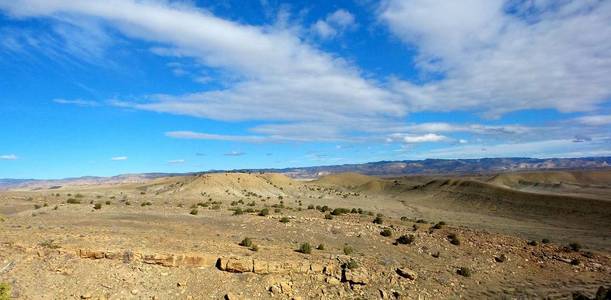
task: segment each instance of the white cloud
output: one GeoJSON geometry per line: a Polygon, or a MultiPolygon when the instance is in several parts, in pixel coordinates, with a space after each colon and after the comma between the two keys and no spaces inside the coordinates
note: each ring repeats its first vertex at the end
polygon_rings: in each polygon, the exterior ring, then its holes
{"type": "Polygon", "coordinates": [[[342,9],[340,9],[329,15],[323,20],[319,20],[314,23],[311,28],[313,32],[317,34],[320,38],[327,39],[332,38],[355,26],[355,20],[354,15],[347,11],[342,9]]]}
{"type": "Polygon", "coordinates": [[[611,115],[589,115],[591,116],[587,116],[576,118],[576,121],[579,123],[590,126],[596,126],[611,125],[611,115]]]}
{"type": "MultiPolygon", "coordinates": [[[[250,26],[222,19],[200,9],[163,2],[119,1],[22,0],[1,3],[0,7],[22,17],[49,16],[70,16],[95,19],[109,27],[114,27],[127,36],[160,44],[156,49],[157,54],[193,58],[200,64],[233,74],[224,84],[227,88],[181,95],[152,95],[144,97],[143,101],[110,101],[114,105],[158,112],[186,115],[225,121],[263,120],[268,123],[255,130],[283,130],[283,126],[295,126],[324,128],[318,135],[328,131],[341,133],[366,127],[364,123],[382,123],[405,116],[407,109],[393,93],[380,86],[378,82],[364,77],[360,70],[339,57],[323,52],[302,40],[291,28],[275,26],[250,26]]],[[[329,20],[342,26],[348,26],[350,18],[346,12],[337,12],[329,16],[329,20]]]]}
{"type": "Polygon", "coordinates": [[[403,136],[402,139],[404,142],[409,144],[414,143],[438,142],[440,142],[448,139],[447,138],[446,136],[445,136],[432,133],[427,133],[429,134],[419,135],[411,135],[403,136]]]}
{"type": "Polygon", "coordinates": [[[19,157],[14,154],[9,154],[5,155],[0,155],[0,160],[17,160],[18,158],[19,157]]]}
{"type": "Polygon", "coordinates": [[[175,160],[170,160],[169,159],[168,164],[176,165],[177,164],[184,164],[186,161],[183,159],[177,159],[175,160]]]}
{"type": "Polygon", "coordinates": [[[68,100],[64,99],[54,99],[53,102],[60,104],[70,105],[74,105],[84,107],[95,107],[100,105],[98,102],[94,101],[85,100],[79,99],[68,100]]]}
{"type": "Polygon", "coordinates": [[[491,144],[479,143],[427,150],[426,152],[412,154],[412,158],[416,159],[433,158],[445,158],[449,159],[458,158],[506,157],[522,157],[526,154],[530,157],[579,157],[592,156],[611,155],[611,150],[604,150],[609,148],[609,141],[605,139],[593,139],[588,142],[583,142],[577,143],[572,139],[543,139],[545,140],[511,143],[491,144]]]}
{"type": "Polygon", "coordinates": [[[235,157],[245,155],[246,153],[238,151],[230,151],[232,152],[224,153],[225,156],[231,156],[235,157]]]}
{"type": "Polygon", "coordinates": [[[128,159],[128,157],[126,156],[115,156],[117,157],[112,157],[111,160],[114,161],[124,161],[128,159]]]}
{"type": "Polygon", "coordinates": [[[442,0],[387,0],[380,9],[379,18],[386,23],[394,34],[407,44],[418,48],[419,54],[415,62],[420,69],[440,79],[423,84],[418,84],[398,79],[393,82],[394,89],[405,96],[411,110],[440,110],[473,109],[494,117],[506,112],[515,110],[553,108],[564,112],[591,111],[611,97],[611,28],[608,24],[611,17],[611,1],[525,1],[481,0],[450,1],[442,0]],[[513,9],[513,15],[506,12],[513,9]]]}

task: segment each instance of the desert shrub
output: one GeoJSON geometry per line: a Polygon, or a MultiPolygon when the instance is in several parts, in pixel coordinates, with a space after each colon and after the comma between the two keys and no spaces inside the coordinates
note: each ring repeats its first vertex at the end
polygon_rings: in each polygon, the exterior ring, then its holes
{"type": "Polygon", "coordinates": [[[550,240],[546,238],[543,238],[541,241],[541,243],[546,244],[550,243],[550,240]]]}
{"type": "Polygon", "coordinates": [[[345,208],[336,208],[330,213],[333,215],[339,216],[340,215],[346,214],[350,212],[350,210],[345,208]]]}
{"type": "Polygon", "coordinates": [[[255,209],[253,208],[248,208],[244,211],[247,213],[254,213],[255,211],[255,209]]]}
{"type": "Polygon", "coordinates": [[[576,242],[572,242],[570,243],[569,244],[569,248],[573,251],[580,251],[582,247],[581,244],[580,244],[576,242]]]}
{"type": "Polygon", "coordinates": [[[457,274],[458,274],[465,277],[470,277],[471,275],[471,270],[469,268],[465,267],[461,267],[457,270],[457,274]]]}
{"type": "Polygon", "coordinates": [[[402,235],[395,241],[399,244],[410,244],[414,242],[415,238],[415,236],[410,234],[411,235],[402,235]]]}
{"type": "Polygon", "coordinates": [[[418,223],[427,223],[427,221],[423,219],[419,219],[415,222],[418,223]]]}
{"type": "Polygon", "coordinates": [[[102,208],[102,204],[101,203],[97,203],[94,205],[94,209],[98,210],[102,208]]]}
{"type": "Polygon", "coordinates": [[[442,221],[437,223],[433,226],[431,227],[434,229],[441,229],[446,223],[442,221]]]}
{"type": "Polygon", "coordinates": [[[269,210],[268,208],[264,208],[257,214],[260,216],[265,216],[269,215],[269,210]]]}
{"type": "Polygon", "coordinates": [[[350,213],[354,214],[358,213],[358,210],[356,208],[352,208],[350,212],[350,213]]]}
{"type": "Polygon", "coordinates": [[[321,210],[323,212],[325,212],[331,209],[326,205],[322,207],[321,210]]]}
{"type": "Polygon", "coordinates": [[[407,221],[410,219],[408,217],[404,216],[403,216],[399,219],[402,221],[407,221]]]}
{"type": "Polygon", "coordinates": [[[571,265],[579,265],[581,263],[579,259],[575,258],[571,260],[571,265]]]}
{"type": "Polygon", "coordinates": [[[35,204],[34,207],[34,209],[40,209],[42,206],[38,204],[35,204]]]}
{"type": "Polygon", "coordinates": [[[239,244],[241,246],[247,247],[251,247],[253,244],[252,240],[249,238],[247,237],[243,239],[239,244]]]}
{"type": "Polygon", "coordinates": [[[460,245],[460,241],[458,237],[455,233],[450,233],[447,237],[451,244],[456,245],[460,245]]]}
{"type": "Polygon", "coordinates": [[[48,207],[48,203],[45,202],[43,205],[43,207],[48,207]]]}
{"type": "Polygon", "coordinates": [[[197,215],[198,213],[198,209],[192,209],[190,212],[191,215],[197,215]]]}
{"type": "Polygon", "coordinates": [[[380,233],[381,235],[385,237],[389,237],[392,236],[392,232],[390,228],[384,228],[380,233]]]}
{"type": "Polygon", "coordinates": [[[288,217],[282,217],[280,220],[281,223],[288,223],[290,221],[288,217]]]}
{"type": "Polygon", "coordinates": [[[233,215],[240,215],[244,214],[244,212],[241,208],[237,208],[236,210],[235,208],[233,215]]]}
{"type": "Polygon", "coordinates": [[[330,214],[326,214],[324,217],[326,218],[324,219],[332,220],[333,218],[334,217],[330,214]]]}
{"type": "Polygon", "coordinates": [[[275,208],[274,211],[276,213],[280,213],[282,211],[281,208],[275,208]]]}
{"type": "Polygon", "coordinates": [[[298,250],[298,252],[306,254],[310,254],[312,250],[310,244],[306,242],[301,244],[298,250]]]}
{"type": "Polygon", "coordinates": [[[81,194],[79,193],[74,196],[77,198],[81,198],[85,197],[81,194]]]}
{"type": "Polygon", "coordinates": [[[308,205],[307,209],[311,210],[315,208],[314,205],[308,205]]]}
{"type": "Polygon", "coordinates": [[[354,250],[351,246],[347,245],[345,245],[343,249],[343,253],[346,255],[349,255],[353,253],[354,251],[354,250]]]}
{"type": "Polygon", "coordinates": [[[412,228],[413,231],[417,231],[419,228],[420,227],[416,224],[414,224],[413,223],[412,228]]]}
{"type": "MultiPolygon", "coordinates": [[[[141,205],[142,207],[147,206],[151,206],[152,204],[151,202],[145,201],[147,202],[142,202],[141,205]]],[[[197,206],[195,205],[190,208],[197,208],[197,206]]]]}
{"type": "Polygon", "coordinates": [[[106,201],[105,204],[107,205],[111,205],[111,201],[106,201]]]}
{"type": "Polygon", "coordinates": [[[55,242],[53,239],[48,239],[50,240],[46,240],[39,243],[38,245],[42,247],[52,249],[57,249],[62,247],[56,243],[55,242]]]}
{"type": "Polygon", "coordinates": [[[383,224],[383,218],[380,216],[376,216],[376,217],[373,221],[374,224],[383,224]]]}
{"type": "Polygon", "coordinates": [[[76,199],[72,198],[68,198],[66,202],[69,204],[80,204],[80,201],[76,199]]]}
{"type": "Polygon", "coordinates": [[[507,259],[506,255],[505,254],[501,254],[501,255],[495,257],[495,261],[501,263],[506,261],[507,259]]]}
{"type": "MultiPolygon", "coordinates": [[[[132,204],[128,201],[127,202],[126,200],[125,205],[129,205],[128,206],[132,204]]],[[[182,207],[182,206],[181,205],[181,207],[182,207]]]]}
{"type": "Polygon", "coordinates": [[[317,248],[319,250],[325,250],[325,248],[324,243],[323,245],[322,243],[318,245],[317,248]]]}
{"type": "Polygon", "coordinates": [[[0,283],[0,300],[10,300],[11,298],[11,286],[7,283],[3,283],[0,283]]]}
{"type": "Polygon", "coordinates": [[[358,262],[356,260],[350,259],[345,265],[345,267],[348,269],[352,269],[350,270],[358,268],[359,266],[358,262]]]}
{"type": "Polygon", "coordinates": [[[537,241],[533,240],[532,240],[527,243],[527,244],[531,246],[536,246],[538,245],[537,241]]]}

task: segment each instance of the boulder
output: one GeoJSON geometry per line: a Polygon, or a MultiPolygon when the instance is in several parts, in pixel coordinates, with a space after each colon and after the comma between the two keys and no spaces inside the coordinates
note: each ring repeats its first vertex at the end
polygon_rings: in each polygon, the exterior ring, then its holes
{"type": "Polygon", "coordinates": [[[402,267],[404,268],[397,268],[396,272],[401,276],[404,278],[406,278],[412,280],[416,280],[417,276],[417,273],[414,271],[406,267],[402,267]]]}

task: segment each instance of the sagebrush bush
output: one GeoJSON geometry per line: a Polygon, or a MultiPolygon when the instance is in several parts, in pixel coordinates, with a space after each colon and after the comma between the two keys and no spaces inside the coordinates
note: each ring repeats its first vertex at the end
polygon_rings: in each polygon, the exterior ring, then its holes
{"type": "Polygon", "coordinates": [[[546,244],[550,243],[550,240],[546,238],[543,238],[541,241],[541,243],[546,244]]]}
{"type": "Polygon", "coordinates": [[[233,215],[240,215],[244,214],[244,212],[241,208],[237,208],[236,210],[235,208],[233,215]]]}
{"type": "Polygon", "coordinates": [[[102,208],[102,204],[101,203],[97,203],[94,205],[94,209],[98,210],[102,208]]]}
{"type": "Polygon", "coordinates": [[[352,270],[353,269],[355,269],[359,267],[359,265],[357,261],[352,259],[350,259],[345,265],[345,267],[352,270]]]}
{"type": "Polygon", "coordinates": [[[415,236],[410,234],[411,235],[402,235],[395,241],[399,244],[410,244],[414,242],[415,238],[415,236]]]}
{"type": "Polygon", "coordinates": [[[469,268],[465,267],[461,267],[457,270],[457,274],[458,274],[465,277],[470,277],[471,275],[471,270],[469,268]]]}
{"type": "Polygon", "coordinates": [[[569,247],[572,251],[576,251],[576,252],[581,250],[582,247],[581,244],[580,244],[576,242],[571,242],[570,244],[569,242],[569,247]]]}
{"type": "Polygon", "coordinates": [[[319,250],[325,250],[325,248],[324,243],[323,245],[322,243],[318,245],[317,248],[319,250]]]}
{"type": "Polygon", "coordinates": [[[380,233],[381,235],[385,237],[389,237],[392,236],[392,232],[390,228],[384,228],[380,233]]]}
{"type": "Polygon", "coordinates": [[[345,245],[343,249],[343,253],[346,255],[349,255],[353,253],[354,251],[354,250],[351,246],[347,245],[345,245]]]}
{"type": "Polygon", "coordinates": [[[191,215],[197,215],[198,213],[198,209],[192,209],[190,212],[191,215]]]}
{"type": "Polygon", "coordinates": [[[288,223],[290,221],[288,217],[284,216],[286,217],[282,217],[280,220],[281,223],[288,223]]]}
{"type": "Polygon", "coordinates": [[[383,218],[380,216],[376,216],[376,217],[373,221],[374,224],[383,224],[383,218]]]}
{"type": "Polygon", "coordinates": [[[66,202],[69,204],[80,204],[80,201],[76,199],[72,198],[68,198],[66,202]]]}
{"type": "Polygon", "coordinates": [[[239,244],[241,246],[247,247],[251,247],[253,244],[252,240],[249,238],[247,237],[243,239],[239,244]]]}
{"type": "Polygon", "coordinates": [[[269,210],[268,208],[264,208],[257,214],[260,216],[265,216],[269,215],[269,210]]]}
{"type": "Polygon", "coordinates": [[[460,240],[456,234],[454,233],[450,233],[447,237],[451,244],[456,245],[460,245],[460,240]]]}
{"type": "Polygon", "coordinates": [[[339,216],[345,214],[349,213],[350,211],[349,209],[343,208],[336,208],[330,213],[333,215],[339,216]]]}
{"type": "Polygon", "coordinates": [[[298,252],[306,254],[310,254],[312,250],[310,244],[306,242],[301,244],[298,250],[298,252]]]}

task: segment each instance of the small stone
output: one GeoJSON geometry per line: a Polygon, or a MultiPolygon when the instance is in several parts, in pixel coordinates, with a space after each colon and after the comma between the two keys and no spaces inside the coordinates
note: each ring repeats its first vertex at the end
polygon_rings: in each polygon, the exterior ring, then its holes
{"type": "Polygon", "coordinates": [[[136,295],[140,292],[136,289],[134,289],[129,292],[133,295],[136,295]]]}
{"type": "Polygon", "coordinates": [[[92,295],[90,293],[86,293],[82,295],[79,297],[82,299],[88,299],[92,298],[92,295]]]}

